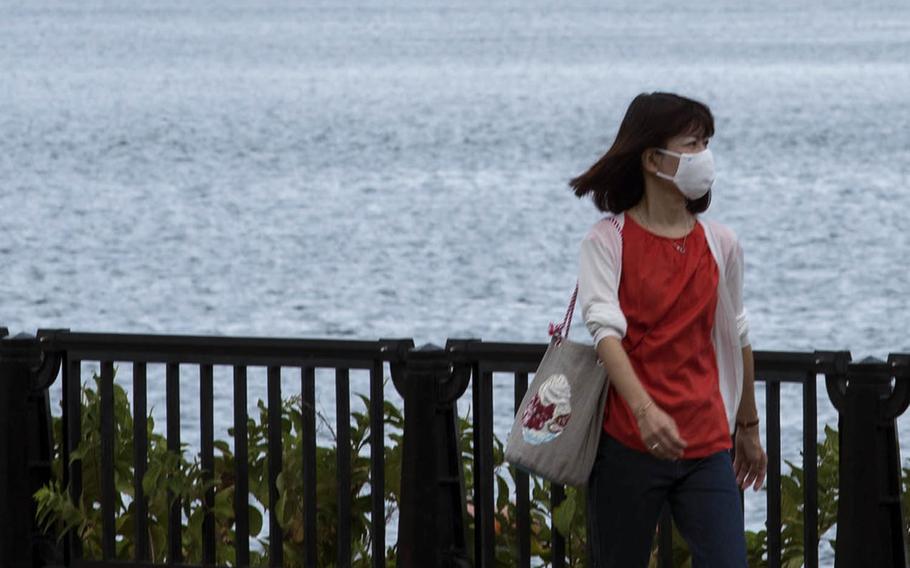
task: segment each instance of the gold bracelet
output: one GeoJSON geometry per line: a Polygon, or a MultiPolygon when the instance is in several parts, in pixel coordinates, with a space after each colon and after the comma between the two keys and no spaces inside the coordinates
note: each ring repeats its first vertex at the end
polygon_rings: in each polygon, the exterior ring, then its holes
{"type": "Polygon", "coordinates": [[[653,399],[647,402],[640,407],[635,411],[635,413],[638,419],[641,419],[644,415],[645,411],[653,404],[653,399]]]}

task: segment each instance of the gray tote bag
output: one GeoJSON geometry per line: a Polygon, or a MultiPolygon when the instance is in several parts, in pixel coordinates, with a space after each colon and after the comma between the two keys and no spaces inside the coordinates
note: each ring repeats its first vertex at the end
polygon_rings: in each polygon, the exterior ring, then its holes
{"type": "Polygon", "coordinates": [[[505,460],[521,469],[555,483],[582,487],[587,483],[596,455],[603,424],[603,414],[609,387],[609,381],[592,345],[571,341],[567,338],[578,290],[576,285],[566,317],[561,325],[550,325],[551,340],[517,412],[505,449],[505,460]]]}

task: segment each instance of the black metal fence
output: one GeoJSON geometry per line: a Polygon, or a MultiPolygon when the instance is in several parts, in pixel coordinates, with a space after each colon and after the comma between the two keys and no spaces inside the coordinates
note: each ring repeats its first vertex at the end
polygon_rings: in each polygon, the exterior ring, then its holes
{"type": "MultiPolygon", "coordinates": [[[[145,417],[147,410],[147,364],[166,364],[166,384],[152,387],[166,390],[166,436],[169,451],[180,451],[180,369],[197,365],[199,374],[200,433],[202,468],[211,477],[214,459],[213,366],[230,366],[233,370],[233,408],[235,481],[234,488],[236,565],[250,565],[249,481],[247,435],[247,369],[253,365],[267,368],[268,444],[268,481],[271,503],[278,500],[277,478],[282,469],[283,452],[281,433],[281,369],[292,368],[299,372],[304,425],[302,462],[305,503],[304,566],[326,565],[328,559],[316,559],[316,475],[315,372],[317,368],[334,370],[338,485],[338,543],[350,542],[351,493],[346,490],[351,480],[350,429],[350,370],[364,369],[370,372],[371,460],[371,485],[384,487],[383,402],[384,362],[395,362],[402,352],[413,345],[412,340],[350,341],[107,334],[57,332],[41,336],[44,352],[56,354],[62,360],[63,402],[63,445],[64,481],[75,501],[82,492],[81,460],[69,460],[80,440],[82,364],[91,361],[100,364],[101,436],[102,442],[101,463],[102,559],[84,560],[80,539],[68,537],[63,548],[65,566],[107,566],[115,557],[113,383],[114,362],[132,362],[133,417],[145,417]]],[[[147,565],[150,557],[146,501],[142,481],[147,465],[145,428],[134,428],[134,480],[136,562],[147,565]]],[[[382,490],[373,494],[371,532],[373,566],[385,565],[385,525],[384,504],[382,490]]],[[[168,519],[167,563],[182,564],[181,535],[181,501],[174,499],[168,519]]],[[[203,525],[202,566],[215,564],[214,488],[205,496],[206,518],[203,525]]],[[[275,507],[268,508],[269,541],[268,565],[283,566],[283,536],[275,507]]],[[[351,565],[350,547],[339,546],[333,562],[338,566],[351,565]]]]}
{"type": "MultiPolygon", "coordinates": [[[[316,369],[334,370],[338,492],[337,543],[350,543],[351,479],[350,422],[350,370],[369,371],[370,487],[385,487],[383,403],[385,364],[405,402],[404,457],[402,471],[398,556],[400,566],[494,566],[496,541],[493,433],[494,408],[517,407],[546,348],[545,344],[497,343],[471,339],[449,340],[444,349],[427,346],[416,350],[411,339],[359,341],[77,333],[61,330],[41,330],[36,337],[0,338],[0,496],[0,514],[5,520],[0,531],[0,561],[9,566],[39,566],[52,562],[47,536],[35,531],[30,493],[50,475],[49,409],[46,390],[62,368],[62,429],[63,483],[77,504],[83,489],[82,462],[71,458],[81,439],[81,396],[83,363],[96,363],[100,367],[101,465],[102,558],[84,558],[81,540],[70,534],[63,539],[60,560],[66,566],[158,566],[150,560],[146,501],[142,480],[148,466],[146,428],[134,428],[134,559],[116,560],[114,449],[114,363],[132,363],[133,416],[146,416],[149,388],[164,389],[167,409],[166,434],[168,450],[179,451],[181,442],[180,375],[187,366],[198,368],[201,464],[211,482],[214,456],[214,367],[231,367],[233,383],[219,386],[233,390],[235,559],[238,566],[250,565],[248,504],[247,372],[250,367],[266,368],[268,421],[268,486],[272,504],[278,497],[277,481],[284,454],[281,435],[282,369],[292,369],[298,374],[303,413],[304,566],[351,566],[351,547],[338,545],[336,558],[316,558],[316,369]],[[455,403],[470,387],[473,412],[473,550],[467,550],[464,477],[455,428],[455,403]],[[494,400],[493,374],[510,374],[514,385],[509,400],[494,400]],[[165,365],[164,385],[148,384],[148,364],[165,365]],[[36,435],[23,441],[18,424],[26,424],[36,435]],[[24,470],[17,461],[26,455],[24,470]]],[[[880,485],[882,476],[888,478],[876,510],[866,511],[867,518],[839,517],[838,534],[875,531],[901,524],[899,470],[895,497],[894,470],[898,459],[894,419],[906,409],[910,395],[910,356],[892,355],[887,362],[871,365],[851,364],[849,352],[755,352],[756,380],[764,383],[766,417],[768,567],[781,565],[781,384],[801,384],[803,404],[804,543],[817,543],[817,381],[823,376],[828,393],[840,413],[840,428],[850,433],[852,421],[875,423],[877,430],[853,435],[850,443],[880,448],[867,456],[882,467],[841,477],[841,497],[857,503],[863,496],[843,487],[844,482],[880,485]],[[871,406],[851,405],[854,389],[873,384],[877,398],[871,406]]],[[[529,478],[521,472],[514,473],[518,541],[513,565],[526,568],[532,565],[529,478]]],[[[385,566],[386,532],[383,490],[371,493],[371,566],[385,566]]],[[[180,501],[173,500],[167,522],[167,564],[182,564],[180,501]]],[[[268,566],[283,566],[283,535],[274,506],[268,509],[268,566]]],[[[202,524],[202,567],[216,563],[215,521],[210,511],[202,524]]],[[[552,561],[554,568],[566,566],[566,539],[553,526],[552,561]]],[[[901,528],[887,537],[894,551],[887,566],[903,565],[905,538],[901,528]]],[[[660,565],[672,566],[670,530],[660,530],[660,565]]],[[[819,566],[817,546],[805,546],[805,567],[819,566]]],[[[564,488],[553,484],[550,495],[551,510],[565,498],[564,488]]],[[[207,489],[204,500],[209,511],[215,500],[215,489],[207,489]]],[[[868,545],[862,538],[854,538],[854,552],[868,545]]],[[[856,452],[842,442],[841,457],[856,452]]],[[[670,521],[666,513],[660,523],[667,529],[670,521]]]]}
{"type": "MultiPolygon", "coordinates": [[[[804,543],[817,543],[817,457],[816,453],[817,421],[816,391],[818,376],[832,374],[839,369],[845,369],[851,357],[848,352],[755,352],[756,381],[765,382],[767,437],[766,444],[769,461],[767,487],[768,567],[778,567],[781,563],[781,454],[780,405],[781,383],[802,384],[803,412],[803,429],[802,446],[804,477],[804,543]]],[[[492,429],[494,407],[492,377],[494,372],[506,372],[514,375],[514,404],[516,409],[528,387],[528,374],[534,372],[546,349],[546,344],[536,345],[509,343],[473,342],[463,346],[463,358],[473,366],[473,397],[475,428],[475,468],[478,474],[475,484],[475,506],[479,516],[475,538],[475,558],[478,566],[493,566],[494,532],[492,429]]],[[[516,566],[530,567],[530,531],[528,481],[527,475],[518,471],[516,477],[519,537],[520,542],[516,555],[516,566]]],[[[660,565],[673,566],[669,511],[665,511],[661,520],[660,565]]],[[[565,541],[554,526],[553,548],[554,568],[561,568],[565,562],[565,541]]],[[[818,566],[818,549],[806,546],[804,562],[807,567],[818,566]]],[[[556,507],[564,497],[564,488],[554,484],[551,488],[551,506],[556,507]]]]}

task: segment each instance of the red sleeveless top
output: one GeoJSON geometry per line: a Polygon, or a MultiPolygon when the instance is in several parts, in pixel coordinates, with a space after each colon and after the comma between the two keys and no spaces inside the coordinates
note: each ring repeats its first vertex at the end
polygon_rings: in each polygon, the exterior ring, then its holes
{"type": "MultiPolygon", "coordinates": [[[[687,443],[682,458],[703,457],[732,446],[724,404],[719,390],[717,362],[711,334],[714,323],[719,271],[699,222],[685,239],[685,253],[676,249],[684,240],[658,236],[646,230],[627,214],[623,228],[622,270],[619,291],[620,306],[627,321],[627,331],[622,344],[641,383],[657,405],[674,419],[682,439],[687,443]]],[[[647,451],[641,439],[636,419],[625,400],[614,391],[608,398],[604,421],[604,430],[625,445],[643,452],[647,451]]]]}

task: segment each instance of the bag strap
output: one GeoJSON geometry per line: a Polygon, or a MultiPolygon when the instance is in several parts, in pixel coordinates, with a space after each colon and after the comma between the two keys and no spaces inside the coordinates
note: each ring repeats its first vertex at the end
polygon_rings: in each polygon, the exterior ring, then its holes
{"type": "Polygon", "coordinates": [[[578,283],[576,283],[575,289],[570,300],[566,314],[562,322],[557,325],[550,321],[548,332],[551,337],[555,335],[560,338],[567,338],[576,302],[578,290],[578,283]]]}

